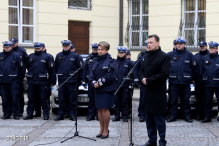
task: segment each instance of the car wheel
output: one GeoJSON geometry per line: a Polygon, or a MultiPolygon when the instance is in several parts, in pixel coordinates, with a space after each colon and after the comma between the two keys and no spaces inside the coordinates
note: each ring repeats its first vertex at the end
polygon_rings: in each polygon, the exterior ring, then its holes
{"type": "Polygon", "coordinates": [[[52,108],[52,112],[53,114],[57,114],[58,110],[58,108],[52,108]]]}
{"type": "Polygon", "coordinates": [[[212,117],[214,117],[218,115],[218,111],[216,110],[212,110],[212,117]]]}

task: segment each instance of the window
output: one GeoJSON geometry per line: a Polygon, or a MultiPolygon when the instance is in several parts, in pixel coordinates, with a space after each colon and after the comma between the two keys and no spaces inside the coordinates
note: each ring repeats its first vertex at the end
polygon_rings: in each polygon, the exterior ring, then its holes
{"type": "Polygon", "coordinates": [[[18,38],[19,42],[20,43],[25,44],[29,44],[34,42],[35,38],[35,8],[35,0],[9,0],[9,39],[14,38],[18,38]]]}
{"type": "Polygon", "coordinates": [[[145,43],[144,43],[148,36],[148,0],[129,0],[129,21],[126,32],[125,41],[129,47],[129,48],[134,49],[145,49],[145,43]]]}
{"type": "Polygon", "coordinates": [[[198,46],[198,43],[203,40],[206,40],[205,32],[206,30],[206,0],[183,0],[182,3],[182,15],[181,30],[182,28],[181,35],[183,36],[187,39],[188,43],[187,42],[187,47],[193,47],[198,46]]]}
{"type": "Polygon", "coordinates": [[[68,1],[69,5],[69,8],[77,9],[81,9],[90,10],[91,8],[91,0],[70,0],[68,1]]]}

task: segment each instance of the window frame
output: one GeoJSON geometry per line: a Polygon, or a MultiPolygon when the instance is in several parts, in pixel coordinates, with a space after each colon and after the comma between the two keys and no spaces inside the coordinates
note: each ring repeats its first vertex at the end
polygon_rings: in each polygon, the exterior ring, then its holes
{"type": "MultiPolygon", "coordinates": [[[[207,13],[206,12],[206,10],[198,10],[198,8],[199,0],[194,0],[195,2],[195,7],[194,11],[186,11],[186,0],[183,0],[183,8],[182,12],[183,10],[182,14],[183,13],[182,17],[184,26],[183,24],[182,29],[182,36],[185,37],[185,31],[188,30],[194,30],[194,41],[193,45],[189,45],[186,47],[191,47],[198,46],[199,41],[198,43],[197,40],[198,42],[198,31],[201,30],[206,30],[206,26],[205,28],[197,27],[199,26],[195,24],[198,22],[198,17],[199,17],[198,13],[201,12],[207,13]],[[190,14],[188,13],[194,13],[194,27],[186,28],[186,14],[190,14]]],[[[206,15],[205,16],[206,18],[206,15]]]]}
{"type": "Polygon", "coordinates": [[[71,9],[76,9],[87,10],[91,10],[91,0],[87,0],[87,7],[83,7],[75,6],[70,6],[69,4],[68,8],[71,9]]]}
{"type": "MultiPolygon", "coordinates": [[[[143,30],[143,17],[146,16],[149,18],[149,14],[143,14],[143,0],[139,0],[140,2],[140,10],[139,14],[135,15],[133,15],[132,10],[133,10],[132,5],[133,7],[132,2],[132,0],[128,2],[131,4],[129,4],[130,6],[130,14],[129,14],[130,16],[129,21],[131,26],[130,28],[129,39],[130,43],[129,44],[129,48],[133,49],[133,50],[137,49],[141,48],[139,49],[144,49],[145,46],[144,41],[146,40],[143,40],[142,35],[145,31],[148,35],[149,29],[145,30],[143,30]],[[137,30],[132,30],[132,18],[133,16],[137,16],[138,17],[139,15],[139,25],[140,27],[139,28],[141,29],[137,30]],[[139,43],[138,41],[139,45],[137,46],[133,46],[132,43],[133,45],[132,40],[132,33],[134,32],[138,32],[139,34],[139,43]]],[[[148,2],[149,4],[149,1],[148,2]]]]}
{"type": "MultiPolygon", "coordinates": [[[[18,43],[23,46],[29,46],[35,42],[36,34],[35,36],[36,32],[36,0],[32,0],[33,2],[33,7],[23,6],[23,0],[16,0],[17,2],[17,6],[9,5],[8,3],[8,7],[11,8],[17,8],[17,16],[18,14],[17,18],[18,24],[12,24],[8,23],[8,26],[18,26],[18,38],[17,38],[19,42],[18,43]],[[23,9],[29,9],[33,10],[33,24],[31,25],[23,24],[23,9]],[[23,27],[32,27],[33,29],[33,39],[32,41],[34,42],[26,43],[28,42],[23,42],[23,27]]],[[[9,39],[11,39],[10,37],[9,39]]]]}

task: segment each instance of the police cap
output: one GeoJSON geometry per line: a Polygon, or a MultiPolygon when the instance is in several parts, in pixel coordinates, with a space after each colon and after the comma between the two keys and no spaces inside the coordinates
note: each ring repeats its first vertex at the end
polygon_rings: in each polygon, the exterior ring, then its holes
{"type": "Polygon", "coordinates": [[[63,46],[69,46],[72,42],[69,40],[62,40],[61,42],[63,46]]]}
{"type": "Polygon", "coordinates": [[[97,49],[98,48],[98,44],[97,43],[93,43],[92,45],[91,43],[92,49],[97,49]]]}
{"type": "Polygon", "coordinates": [[[176,45],[178,43],[182,43],[186,44],[187,42],[187,40],[183,37],[180,36],[175,39],[176,41],[176,45]]]}
{"type": "Polygon", "coordinates": [[[34,48],[38,49],[44,46],[42,45],[45,43],[37,42],[32,43],[34,44],[34,48]]]}
{"type": "Polygon", "coordinates": [[[208,44],[210,48],[218,47],[218,43],[213,41],[210,41],[208,44]]]}
{"type": "Polygon", "coordinates": [[[127,48],[124,46],[118,46],[117,49],[119,53],[126,53],[127,48]]]}
{"type": "Polygon", "coordinates": [[[9,41],[4,41],[2,42],[4,47],[11,47],[13,44],[13,42],[9,41]]]}
{"type": "Polygon", "coordinates": [[[201,41],[200,43],[199,41],[199,46],[203,47],[206,46],[207,46],[207,42],[203,41],[201,41]]]}
{"type": "Polygon", "coordinates": [[[12,44],[18,43],[18,39],[16,38],[11,38],[10,41],[14,43],[12,44]]]}
{"type": "Polygon", "coordinates": [[[129,55],[131,55],[130,50],[126,50],[126,54],[129,55]]]}

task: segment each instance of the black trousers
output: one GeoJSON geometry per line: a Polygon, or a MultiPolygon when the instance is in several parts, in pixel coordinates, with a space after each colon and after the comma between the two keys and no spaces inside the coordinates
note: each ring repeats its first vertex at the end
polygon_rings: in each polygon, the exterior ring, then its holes
{"type": "Polygon", "coordinates": [[[157,142],[157,130],[158,132],[160,137],[159,144],[162,145],[166,145],[167,141],[165,140],[166,128],[165,117],[165,113],[145,113],[145,117],[147,130],[150,143],[151,142],[157,142]]]}

